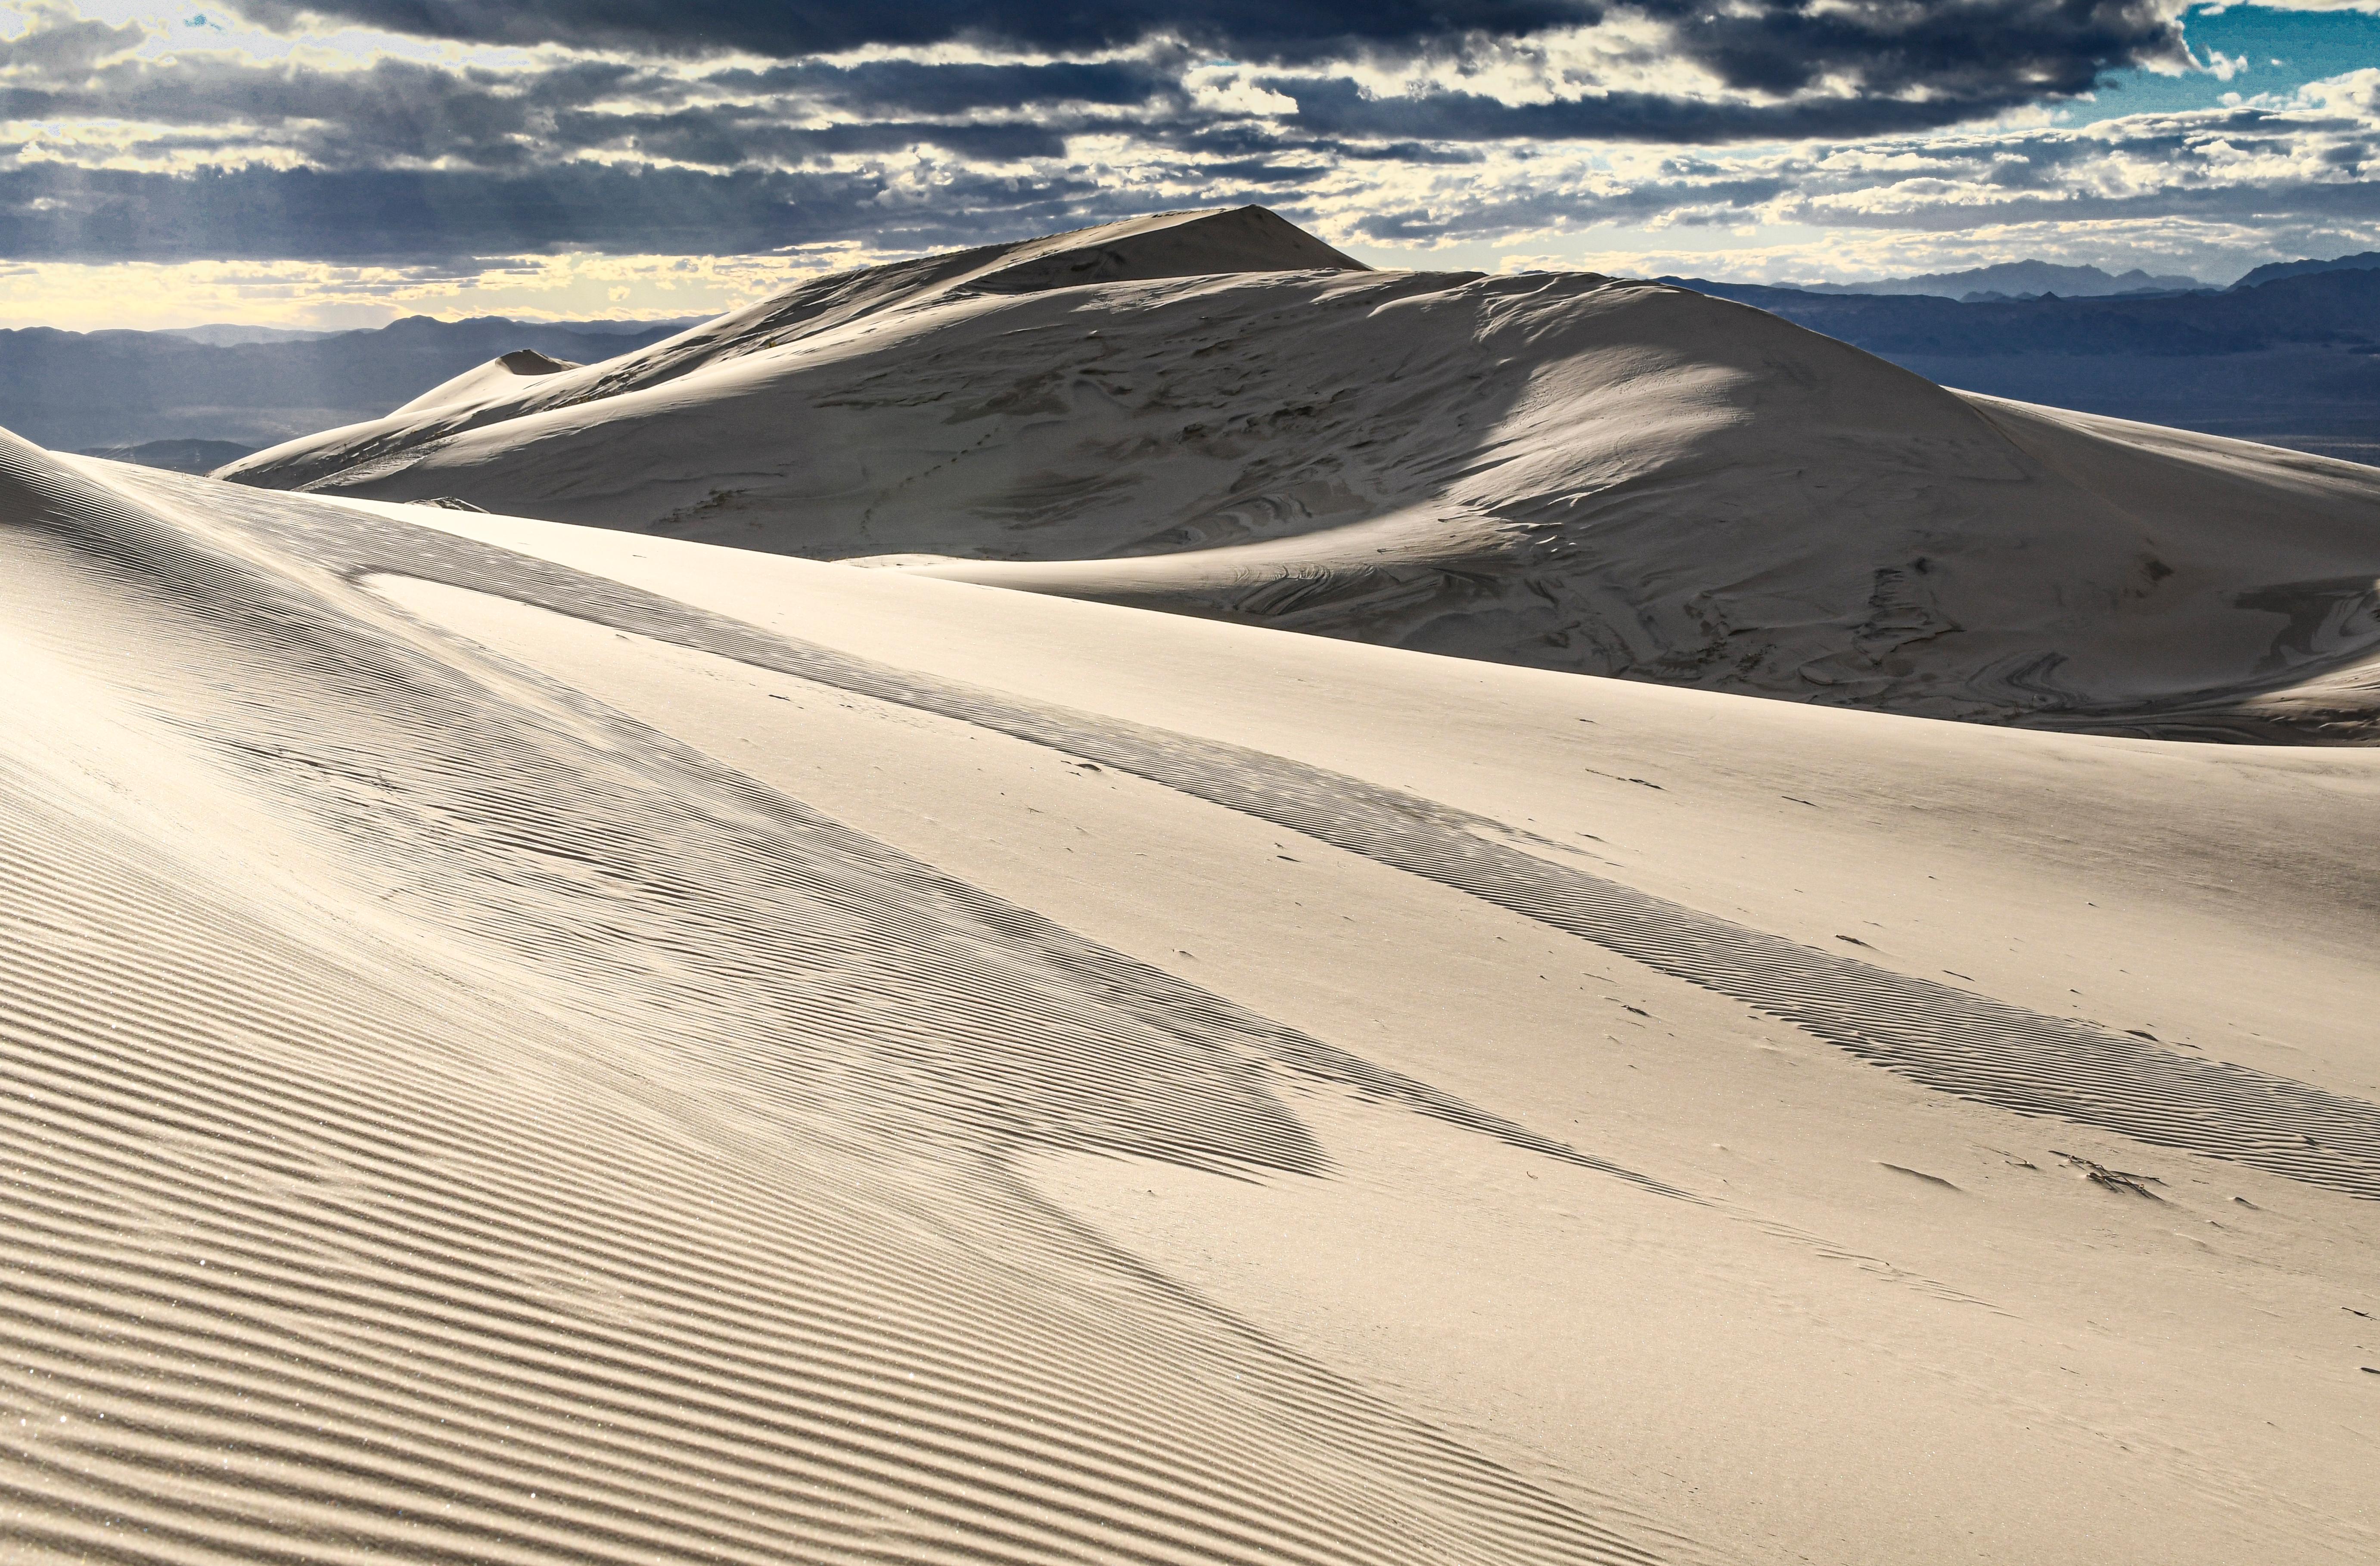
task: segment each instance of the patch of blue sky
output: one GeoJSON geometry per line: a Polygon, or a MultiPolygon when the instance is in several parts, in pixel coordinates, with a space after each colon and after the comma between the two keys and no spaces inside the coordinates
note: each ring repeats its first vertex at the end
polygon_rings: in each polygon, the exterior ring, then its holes
{"type": "Polygon", "coordinates": [[[2080,125],[2128,115],[2190,111],[2221,106],[2231,93],[2246,98],[2289,93],[2304,84],[2380,66],[2380,16],[2353,9],[2306,9],[2252,5],[2193,6],[2183,18],[2191,54],[2204,68],[2169,77],[2141,69],[2110,74],[2093,101],[2068,105],[2058,117],[2062,123],[2080,125]]]}

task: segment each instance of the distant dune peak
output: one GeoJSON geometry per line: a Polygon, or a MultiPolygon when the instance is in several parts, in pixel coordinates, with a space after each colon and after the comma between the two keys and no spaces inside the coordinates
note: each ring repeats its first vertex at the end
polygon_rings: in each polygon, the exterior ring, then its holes
{"type": "Polygon", "coordinates": [[[393,411],[391,418],[438,411],[451,414],[455,410],[479,407],[503,399],[526,381],[535,381],[583,368],[580,364],[548,355],[533,348],[523,347],[505,352],[434,387],[393,411]]]}
{"type": "Polygon", "coordinates": [[[254,449],[237,443],[194,438],[161,440],[87,449],[79,454],[135,465],[200,475],[248,455],[254,449]]]}
{"type": "Polygon", "coordinates": [[[572,375],[512,368],[510,356],[475,369],[400,405],[386,417],[288,441],[222,468],[219,477],[272,488],[308,487],[359,464],[383,466],[400,454],[489,423],[650,390],[711,366],[795,345],[887,313],[930,308],[969,297],[1028,296],[1075,287],[1220,275],[1367,272],[1371,269],[1259,205],[1160,212],[1020,241],[919,257],[805,279],[759,302],[691,327],[664,341],[572,375]]]}
{"type": "Polygon", "coordinates": [[[579,367],[577,363],[553,358],[532,348],[521,348],[501,355],[496,361],[515,375],[534,376],[556,373],[579,367]]]}
{"type": "Polygon", "coordinates": [[[966,286],[986,292],[1020,293],[1099,283],[1145,281],[1208,274],[1303,271],[1366,271],[1369,268],[1260,206],[1170,212],[1059,235],[1009,248],[995,265],[966,279],[966,286]]]}

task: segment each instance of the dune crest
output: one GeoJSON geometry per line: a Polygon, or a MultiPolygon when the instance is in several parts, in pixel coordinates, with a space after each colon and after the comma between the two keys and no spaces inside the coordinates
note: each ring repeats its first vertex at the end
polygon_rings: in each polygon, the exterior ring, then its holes
{"type": "Polygon", "coordinates": [[[1009,296],[1110,282],[1306,269],[1364,271],[1363,266],[1258,207],[1160,214],[1032,240],[939,255],[822,277],[582,373],[473,405],[467,413],[425,420],[404,416],[437,407],[425,396],[378,421],[300,437],[226,466],[216,476],[276,488],[306,488],[358,463],[371,463],[485,424],[648,390],[726,361],[790,346],[884,314],[978,295],[1009,296]]]}
{"type": "Polygon", "coordinates": [[[394,410],[390,417],[395,419],[433,410],[447,410],[481,405],[517,393],[524,382],[581,368],[577,362],[556,358],[531,348],[522,348],[504,353],[442,383],[394,410]]]}
{"type": "Polygon", "coordinates": [[[1565,273],[1504,277],[1366,271],[1260,209],[1170,216],[824,278],[608,365],[546,378],[508,396],[409,412],[256,454],[222,471],[245,483],[401,501],[453,495],[486,509],[825,559],[893,563],[943,576],[1535,666],[1931,716],[2187,737],[2364,743],[2380,734],[2380,470],[1958,394],[1757,310],[1664,285],[1565,273]]]}

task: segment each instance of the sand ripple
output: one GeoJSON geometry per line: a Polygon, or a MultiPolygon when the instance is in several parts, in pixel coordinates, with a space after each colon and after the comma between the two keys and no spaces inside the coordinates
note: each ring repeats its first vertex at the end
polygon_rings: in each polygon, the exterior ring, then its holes
{"type": "Polygon", "coordinates": [[[0,752],[0,1128],[11,1220],[0,1241],[0,1524],[13,1559],[168,1560],[1641,1561],[1653,1555],[1596,1518],[1217,1312],[1045,1205],[1011,1166],[1021,1147],[1104,1150],[1251,1172],[1322,1167],[1281,1089],[1332,1074],[1490,1131],[1526,1136],[970,889],[558,689],[465,666],[334,575],[275,566],[236,531],[98,488],[13,443],[0,449],[1,629],[52,705],[0,752]]]}

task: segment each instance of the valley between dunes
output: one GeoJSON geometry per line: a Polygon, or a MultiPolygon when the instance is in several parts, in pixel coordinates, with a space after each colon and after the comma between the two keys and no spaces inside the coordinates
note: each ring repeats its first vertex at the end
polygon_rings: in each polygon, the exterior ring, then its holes
{"type": "Polygon", "coordinates": [[[2380,752],[2037,732],[1598,678],[597,527],[239,486],[0,444],[0,1105],[9,1220],[0,1231],[0,1561],[115,1561],[2175,1562],[2360,1562],[2380,1551],[2380,752]]]}

